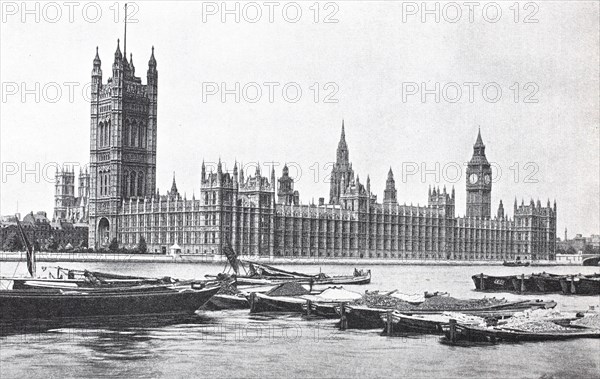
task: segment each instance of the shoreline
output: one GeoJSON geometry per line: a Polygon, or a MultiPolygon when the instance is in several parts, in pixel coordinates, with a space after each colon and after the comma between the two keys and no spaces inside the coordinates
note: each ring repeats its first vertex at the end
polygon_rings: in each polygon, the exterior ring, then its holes
{"type": "MultiPolygon", "coordinates": [[[[76,253],[36,253],[36,261],[41,262],[116,262],[147,263],[210,264],[224,264],[226,260],[225,256],[187,255],[180,255],[176,256],[151,254],[121,254],[99,253],[86,254],[76,253]]],[[[440,260],[418,260],[363,258],[359,259],[322,258],[318,259],[312,258],[289,258],[251,257],[240,256],[239,259],[268,264],[301,265],[348,265],[359,266],[363,265],[434,266],[502,266],[503,261],[476,261],[440,260]]],[[[0,262],[26,262],[26,252],[0,252],[0,262]]],[[[546,261],[537,261],[528,266],[516,266],[520,267],[538,267],[567,266],[582,267],[584,266],[566,262],[546,261]]]]}

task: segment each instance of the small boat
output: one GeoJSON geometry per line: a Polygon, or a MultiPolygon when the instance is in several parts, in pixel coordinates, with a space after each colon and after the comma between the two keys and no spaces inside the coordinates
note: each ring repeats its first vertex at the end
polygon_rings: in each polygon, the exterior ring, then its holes
{"type": "MultiPolygon", "coordinates": [[[[371,279],[371,270],[366,271],[355,269],[353,275],[335,276],[330,276],[324,273],[314,274],[309,274],[298,272],[288,271],[265,264],[251,261],[240,260],[229,242],[226,240],[223,250],[226,256],[230,266],[234,273],[231,277],[235,279],[238,285],[263,285],[284,283],[292,281],[305,284],[326,285],[357,285],[370,283],[371,279]],[[244,270],[246,274],[240,274],[240,269],[244,270]]],[[[227,274],[222,273],[216,276],[212,275],[205,276],[211,279],[227,276],[227,274]]]]}
{"type": "Polygon", "coordinates": [[[505,261],[503,262],[503,266],[512,267],[525,267],[530,266],[530,262],[524,262],[520,260],[517,260],[513,261],[505,261]]]}
{"type": "Polygon", "coordinates": [[[265,293],[260,293],[254,292],[249,295],[250,313],[276,312],[293,313],[303,313],[303,307],[308,301],[299,297],[302,295],[307,295],[311,292],[297,282],[287,282],[280,285],[265,293]]]}
{"type": "Polygon", "coordinates": [[[484,291],[495,291],[510,292],[514,290],[514,286],[512,280],[515,276],[493,276],[482,274],[471,276],[477,290],[484,291]]]}
{"type": "Polygon", "coordinates": [[[0,320],[23,319],[47,319],[120,315],[161,314],[192,314],[220,290],[219,285],[196,288],[192,286],[172,286],[168,287],[142,286],[126,287],[91,291],[87,289],[41,289],[36,291],[28,290],[0,290],[0,320]]]}
{"type": "Polygon", "coordinates": [[[396,311],[389,311],[381,316],[382,320],[385,325],[384,334],[391,335],[401,333],[413,333],[440,334],[444,333],[443,327],[449,324],[451,318],[457,320],[463,324],[481,324],[485,322],[484,317],[466,315],[458,313],[446,312],[439,314],[417,315],[409,315],[396,311]]]}
{"type": "Polygon", "coordinates": [[[539,341],[548,341],[563,340],[579,338],[600,338],[600,330],[574,325],[561,326],[555,323],[556,328],[546,331],[533,331],[516,329],[505,327],[488,327],[460,324],[454,326],[450,325],[444,327],[444,333],[447,340],[453,343],[457,341],[464,340],[471,342],[491,342],[489,343],[504,342],[539,341]]]}
{"type": "Polygon", "coordinates": [[[12,289],[0,290],[0,320],[40,319],[45,320],[86,317],[151,314],[192,314],[221,289],[221,285],[216,282],[199,282],[126,277],[108,274],[94,276],[85,271],[82,279],[69,276],[65,278],[36,278],[36,257],[17,217],[17,224],[23,243],[27,250],[27,267],[31,278],[2,278],[12,282],[12,289]]]}
{"type": "Polygon", "coordinates": [[[343,305],[335,308],[341,320],[341,329],[380,329],[385,325],[381,317],[387,313],[388,309],[380,308],[372,308],[362,305],[343,305]]]}
{"type": "Polygon", "coordinates": [[[302,295],[301,298],[307,301],[303,306],[303,310],[307,316],[326,318],[340,318],[335,309],[335,308],[340,306],[340,304],[351,302],[361,298],[361,294],[347,290],[342,287],[331,287],[315,295],[302,295]]]}

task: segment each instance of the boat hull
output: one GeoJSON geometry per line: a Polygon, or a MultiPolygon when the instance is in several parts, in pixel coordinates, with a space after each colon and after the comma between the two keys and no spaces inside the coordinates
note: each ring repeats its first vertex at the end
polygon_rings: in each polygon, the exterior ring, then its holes
{"type": "Polygon", "coordinates": [[[473,275],[472,278],[476,288],[476,290],[487,291],[501,291],[510,292],[514,290],[514,286],[512,280],[516,276],[492,276],[480,274],[481,275],[473,275]]]}
{"type": "Polygon", "coordinates": [[[534,280],[535,284],[539,292],[548,293],[557,293],[562,291],[560,281],[560,277],[557,276],[555,277],[534,276],[534,280]]]}
{"type": "Polygon", "coordinates": [[[203,309],[212,310],[244,309],[250,309],[250,304],[246,297],[233,295],[216,294],[210,298],[206,304],[202,307],[203,309]]]}
{"type": "Polygon", "coordinates": [[[270,296],[258,293],[252,293],[249,300],[250,306],[250,313],[278,312],[283,313],[304,313],[303,307],[308,301],[294,297],[282,296],[270,296]]]}
{"type": "Polygon", "coordinates": [[[103,292],[63,291],[30,291],[8,290],[0,291],[0,320],[23,319],[47,319],[123,315],[160,314],[192,314],[218,292],[219,287],[201,289],[181,288],[141,291],[109,291],[103,292]]]}
{"type": "Polygon", "coordinates": [[[342,317],[346,317],[346,328],[351,329],[380,329],[385,325],[382,320],[381,316],[386,314],[387,310],[385,309],[361,307],[345,306],[344,314],[342,317]]]}
{"type": "MultiPolygon", "coordinates": [[[[505,330],[480,328],[461,325],[457,325],[454,337],[454,341],[466,340],[472,342],[489,342],[493,343],[500,342],[545,341],[574,339],[577,338],[600,338],[600,330],[581,328],[566,332],[529,332],[513,330],[505,330]]],[[[445,327],[445,335],[448,340],[452,339],[451,331],[445,327]]]]}

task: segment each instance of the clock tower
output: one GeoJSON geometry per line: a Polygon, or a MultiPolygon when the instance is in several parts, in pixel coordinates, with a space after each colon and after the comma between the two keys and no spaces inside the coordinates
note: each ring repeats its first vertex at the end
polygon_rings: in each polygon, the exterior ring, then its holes
{"type": "Polygon", "coordinates": [[[466,172],[466,188],[467,192],[466,209],[466,217],[491,218],[491,206],[492,174],[491,167],[485,155],[485,146],[482,141],[481,135],[479,130],[476,142],[474,146],[473,156],[468,164],[466,172]]]}

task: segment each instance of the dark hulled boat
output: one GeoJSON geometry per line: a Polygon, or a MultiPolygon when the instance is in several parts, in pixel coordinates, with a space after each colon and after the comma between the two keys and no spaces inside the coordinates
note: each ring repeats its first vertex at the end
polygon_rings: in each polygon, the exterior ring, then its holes
{"type": "Polygon", "coordinates": [[[189,286],[172,286],[168,287],[150,286],[140,286],[115,289],[90,291],[85,289],[68,290],[58,289],[34,290],[0,290],[0,319],[4,320],[15,319],[49,319],[62,318],[123,315],[158,314],[192,314],[220,290],[220,286],[210,286],[199,289],[193,288],[189,286]]]}
{"type": "Polygon", "coordinates": [[[567,327],[559,331],[545,331],[535,332],[515,329],[501,328],[492,328],[469,325],[457,324],[453,333],[449,326],[444,328],[446,339],[452,342],[463,340],[471,342],[489,342],[493,343],[500,342],[542,341],[548,341],[565,340],[579,338],[600,338],[600,330],[581,327],[567,327]]]}
{"type": "Polygon", "coordinates": [[[516,276],[493,276],[482,274],[471,276],[477,290],[486,291],[501,291],[510,292],[514,290],[514,286],[512,280],[516,276]]]}
{"type": "Polygon", "coordinates": [[[524,262],[520,260],[515,260],[517,261],[503,261],[503,266],[510,267],[525,267],[530,266],[530,262],[524,262]]]}
{"type": "Polygon", "coordinates": [[[212,310],[239,309],[250,309],[250,304],[246,296],[239,294],[217,294],[212,297],[209,300],[201,309],[212,310]]]}
{"type": "Polygon", "coordinates": [[[597,274],[590,275],[576,275],[578,276],[573,275],[560,278],[560,283],[563,294],[584,295],[600,295],[600,276],[597,274]]]}
{"type": "Polygon", "coordinates": [[[557,293],[562,291],[560,279],[565,276],[561,275],[557,275],[551,274],[544,273],[533,276],[534,281],[538,291],[544,293],[557,293]]]}
{"type": "Polygon", "coordinates": [[[31,278],[2,278],[13,281],[12,290],[0,290],[0,320],[31,319],[51,320],[67,318],[151,314],[192,314],[221,289],[220,284],[213,282],[182,282],[173,280],[132,277],[98,273],[94,275],[84,270],[82,278],[75,278],[75,272],[67,274],[67,278],[36,278],[35,254],[17,218],[17,225],[27,251],[27,266],[31,278]]]}

